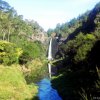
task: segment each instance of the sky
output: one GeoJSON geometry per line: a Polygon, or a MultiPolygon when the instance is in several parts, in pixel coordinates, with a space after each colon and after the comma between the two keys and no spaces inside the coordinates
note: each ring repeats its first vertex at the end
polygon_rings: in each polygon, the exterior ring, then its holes
{"type": "Polygon", "coordinates": [[[3,0],[9,3],[17,12],[19,15],[23,15],[24,20],[25,19],[34,20],[38,22],[40,26],[44,28],[45,32],[46,31],[50,28],[55,28],[58,22],[59,23],[61,24],[67,22],[74,18],[76,18],[80,15],[84,13],[88,10],[94,9],[93,8],[100,0],[3,0]]]}

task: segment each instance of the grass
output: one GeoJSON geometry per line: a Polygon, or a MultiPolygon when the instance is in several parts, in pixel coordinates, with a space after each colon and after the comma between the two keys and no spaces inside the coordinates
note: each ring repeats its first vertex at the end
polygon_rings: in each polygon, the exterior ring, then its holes
{"type": "Polygon", "coordinates": [[[35,84],[31,85],[27,85],[22,72],[20,66],[16,65],[10,66],[6,66],[0,65],[0,100],[30,100],[35,97],[38,91],[37,90],[37,86],[33,85],[35,84]]]}

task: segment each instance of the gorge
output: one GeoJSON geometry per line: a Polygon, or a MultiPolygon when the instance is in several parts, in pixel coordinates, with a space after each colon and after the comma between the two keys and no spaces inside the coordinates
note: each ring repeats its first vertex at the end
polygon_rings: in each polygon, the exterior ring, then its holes
{"type": "Polygon", "coordinates": [[[48,67],[49,77],[47,78],[42,79],[38,84],[39,88],[39,94],[38,92],[39,100],[62,100],[60,96],[58,94],[56,90],[52,88],[52,85],[50,79],[51,79],[52,71],[51,72],[52,65],[50,63],[51,60],[53,60],[52,55],[52,37],[50,40],[48,51],[48,59],[49,63],[48,61],[48,67]]]}
{"type": "Polygon", "coordinates": [[[57,100],[92,100],[100,98],[100,2],[91,10],[67,22],[61,24],[57,24],[56,29],[49,29],[46,33],[44,30],[36,21],[30,20],[24,20],[22,16],[17,14],[16,10],[11,7],[6,1],[0,0],[0,100],[57,100]]]}

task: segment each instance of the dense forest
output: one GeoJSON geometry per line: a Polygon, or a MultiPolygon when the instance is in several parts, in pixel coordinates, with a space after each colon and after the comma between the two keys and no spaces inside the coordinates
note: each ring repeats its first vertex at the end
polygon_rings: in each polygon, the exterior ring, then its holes
{"type": "Polygon", "coordinates": [[[58,53],[57,51],[55,59],[58,59],[63,58],[63,59],[54,63],[55,66],[57,66],[57,75],[53,78],[52,83],[53,83],[53,87],[57,89],[63,100],[99,100],[100,98],[100,3],[98,3],[94,8],[93,10],[89,11],[81,15],[77,18],[72,19],[71,21],[63,24],[62,25],[58,24],[55,29],[49,29],[47,33],[48,33],[48,36],[52,35],[53,32],[56,33],[56,36],[60,37],[62,44],[60,42],[58,49],[58,53]]]}
{"type": "Polygon", "coordinates": [[[16,10],[13,8],[6,2],[2,0],[0,0],[0,100],[27,100],[25,99],[30,100],[33,98],[33,100],[37,100],[38,99],[34,97],[36,96],[38,92],[38,88],[36,84],[33,83],[35,83],[41,79],[45,74],[46,76],[46,70],[45,63],[44,59],[46,58],[46,54],[45,53],[47,49],[46,48],[46,42],[45,42],[47,37],[43,29],[37,22],[33,20],[23,19],[23,17],[22,15],[18,15],[16,10]],[[43,39],[39,39],[39,36],[43,37],[43,39]]]}

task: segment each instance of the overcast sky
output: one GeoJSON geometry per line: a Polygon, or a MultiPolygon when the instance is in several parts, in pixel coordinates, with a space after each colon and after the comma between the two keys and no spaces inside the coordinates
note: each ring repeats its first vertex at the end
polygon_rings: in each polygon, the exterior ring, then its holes
{"type": "Polygon", "coordinates": [[[87,10],[91,10],[100,0],[5,0],[3,1],[7,1],[11,6],[15,8],[15,11],[16,9],[19,15],[23,15],[24,17],[24,19],[32,19],[38,22],[40,26],[42,26],[46,31],[49,28],[55,28],[56,24],[59,23],[63,23],[68,21],[73,18],[78,16],[78,15],[83,13],[87,11],[87,10]]]}

